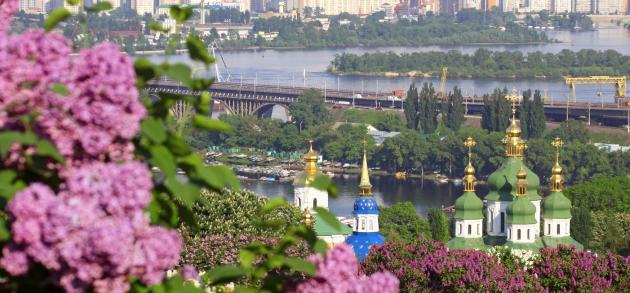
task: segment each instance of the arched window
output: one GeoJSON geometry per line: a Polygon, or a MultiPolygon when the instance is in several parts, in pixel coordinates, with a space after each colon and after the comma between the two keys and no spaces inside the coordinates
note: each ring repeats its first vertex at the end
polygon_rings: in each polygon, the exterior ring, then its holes
{"type": "Polygon", "coordinates": [[[521,240],[521,229],[517,229],[517,240],[521,240]]]}
{"type": "Polygon", "coordinates": [[[479,235],[480,233],[480,224],[477,224],[476,235],[479,235]]]}
{"type": "Polygon", "coordinates": [[[301,207],[301,198],[298,197],[298,207],[302,208],[301,207]]]}
{"type": "Polygon", "coordinates": [[[527,229],[527,239],[530,240],[530,229],[527,229]]]}
{"type": "Polygon", "coordinates": [[[500,230],[502,234],[503,233],[505,232],[505,213],[503,212],[501,212],[500,217],[500,222],[501,226],[500,230]]]}
{"type": "Polygon", "coordinates": [[[314,198],[313,201],[313,208],[317,208],[317,198],[314,198]]]}
{"type": "Polygon", "coordinates": [[[459,224],[459,233],[460,235],[463,234],[462,224],[459,224]]]}
{"type": "Polygon", "coordinates": [[[472,227],[469,223],[468,228],[468,235],[471,235],[472,233],[472,227]]]}
{"type": "Polygon", "coordinates": [[[361,222],[361,229],[364,230],[366,229],[366,223],[365,219],[362,219],[361,222]]]}
{"type": "Polygon", "coordinates": [[[371,218],[369,221],[369,230],[373,230],[373,221],[371,218]]]}
{"type": "Polygon", "coordinates": [[[552,225],[548,224],[548,231],[547,235],[550,235],[551,233],[551,226],[552,225]]]}
{"type": "Polygon", "coordinates": [[[490,229],[489,229],[492,233],[494,230],[493,228],[494,224],[494,214],[492,210],[490,213],[490,229]]]}
{"type": "Polygon", "coordinates": [[[560,224],[557,224],[557,235],[560,235],[560,231],[561,227],[560,229],[560,224]]]}

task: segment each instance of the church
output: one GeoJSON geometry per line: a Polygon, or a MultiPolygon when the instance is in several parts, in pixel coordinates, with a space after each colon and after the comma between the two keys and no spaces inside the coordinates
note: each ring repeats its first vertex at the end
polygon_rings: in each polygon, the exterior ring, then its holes
{"type": "Polygon", "coordinates": [[[309,150],[304,157],[305,164],[304,171],[297,175],[294,181],[294,205],[305,211],[305,216],[309,222],[313,222],[313,227],[318,237],[326,242],[330,247],[344,242],[351,246],[359,260],[363,260],[368,253],[371,246],[384,244],[384,237],[379,233],[378,214],[378,205],[374,199],[371,190],[372,186],[369,179],[369,172],[367,164],[367,155],[365,149],[364,150],[359,187],[359,197],[354,201],[352,227],[338,221],[339,230],[328,223],[320,219],[314,208],[320,207],[328,209],[328,191],[315,189],[311,184],[316,177],[323,174],[317,168],[318,155],[312,148],[312,142],[309,150]]]}
{"type": "Polygon", "coordinates": [[[521,130],[515,118],[517,96],[513,94],[507,97],[512,103],[512,118],[503,141],[506,146],[506,158],[501,166],[488,177],[489,192],[486,197],[486,207],[475,192],[475,170],[472,164],[472,152],[475,142],[473,138],[469,138],[463,143],[468,149],[468,164],[465,170],[463,194],[455,201],[455,236],[447,244],[448,249],[484,249],[494,246],[506,246],[516,250],[528,250],[536,252],[543,247],[555,248],[558,244],[571,245],[583,250],[582,245],[570,236],[571,202],[562,192],[564,181],[559,161],[560,149],[563,143],[558,137],[551,143],[556,149],[556,161],[550,175],[550,194],[543,199],[539,192],[540,178],[526,166],[523,160],[527,144],[521,137],[521,130]]]}

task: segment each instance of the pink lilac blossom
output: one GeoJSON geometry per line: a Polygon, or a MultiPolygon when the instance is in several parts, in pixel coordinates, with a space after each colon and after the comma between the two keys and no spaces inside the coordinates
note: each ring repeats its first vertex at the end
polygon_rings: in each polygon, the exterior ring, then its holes
{"type": "Polygon", "coordinates": [[[286,291],[289,292],[299,292],[303,293],[310,292],[333,292],[337,293],[364,292],[394,293],[399,291],[399,281],[395,276],[386,271],[374,273],[370,276],[361,276],[358,274],[359,264],[351,248],[343,243],[332,248],[324,257],[318,254],[310,256],[308,259],[316,265],[317,271],[315,276],[295,284],[290,284],[286,291]]]}
{"type": "Polygon", "coordinates": [[[57,283],[69,292],[82,292],[93,289],[97,292],[124,292],[129,291],[128,276],[135,276],[147,284],[159,283],[165,275],[165,271],[177,265],[182,244],[177,231],[150,225],[148,217],[143,210],[148,204],[152,186],[147,166],[138,162],[119,163],[97,163],[73,169],[57,194],[46,185],[35,183],[18,193],[8,205],[8,212],[12,219],[12,243],[4,248],[0,266],[12,275],[17,276],[26,273],[30,264],[37,263],[49,270],[57,283]]]}
{"type": "Polygon", "coordinates": [[[0,34],[3,34],[8,28],[11,22],[13,14],[17,11],[19,0],[0,0],[0,34]]]}
{"type": "MultiPolygon", "coordinates": [[[[135,74],[131,60],[120,52],[117,46],[106,43],[80,51],[78,56],[70,58],[71,48],[69,42],[59,35],[33,29],[19,35],[0,35],[0,128],[4,130],[24,130],[20,117],[25,114],[34,112],[38,115],[33,128],[39,137],[49,139],[66,159],[66,167],[75,167],[92,160],[107,161],[124,161],[133,159],[133,144],[129,141],[138,132],[140,122],[147,113],[138,98],[138,92],[135,86],[135,74]],[[68,90],[67,96],[57,90],[61,85],[68,90]]],[[[13,150],[14,155],[4,162],[4,166],[20,166],[20,149],[13,150]]]]}

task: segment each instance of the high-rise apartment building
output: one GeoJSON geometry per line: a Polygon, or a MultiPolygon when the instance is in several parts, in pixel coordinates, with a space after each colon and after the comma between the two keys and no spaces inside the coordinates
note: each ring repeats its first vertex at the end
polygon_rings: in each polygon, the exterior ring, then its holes
{"type": "Polygon", "coordinates": [[[626,14],[626,3],[624,3],[624,0],[595,0],[595,7],[594,12],[598,14],[626,14]]]}
{"type": "Polygon", "coordinates": [[[573,11],[572,2],[572,0],[553,0],[553,4],[552,11],[556,13],[560,13],[571,12],[573,11]]]}
{"type": "Polygon", "coordinates": [[[507,12],[515,12],[519,9],[520,5],[520,1],[518,0],[502,0],[501,3],[501,7],[502,11],[507,12]]]}
{"type": "Polygon", "coordinates": [[[29,14],[42,14],[46,12],[46,0],[20,0],[19,3],[19,10],[25,12],[29,14]]]}
{"type": "Polygon", "coordinates": [[[529,5],[528,7],[530,12],[538,12],[544,10],[551,10],[551,1],[549,0],[529,0],[529,5]]]}
{"type": "Polygon", "coordinates": [[[574,7],[573,11],[575,12],[582,13],[591,13],[592,11],[592,0],[575,0],[574,3],[574,7]]]}
{"type": "Polygon", "coordinates": [[[131,8],[135,10],[137,14],[141,16],[147,14],[147,13],[151,15],[155,14],[155,9],[154,0],[132,0],[131,3],[131,8]]]}
{"type": "Polygon", "coordinates": [[[382,9],[383,4],[395,5],[399,2],[395,0],[289,0],[287,3],[287,8],[289,11],[294,9],[301,13],[303,13],[305,7],[316,8],[323,10],[323,14],[330,15],[337,15],[344,12],[351,14],[364,15],[373,13],[382,9]]]}
{"type": "Polygon", "coordinates": [[[460,11],[462,9],[473,8],[479,10],[483,9],[482,8],[482,1],[480,0],[460,0],[459,3],[459,7],[460,11]]]}

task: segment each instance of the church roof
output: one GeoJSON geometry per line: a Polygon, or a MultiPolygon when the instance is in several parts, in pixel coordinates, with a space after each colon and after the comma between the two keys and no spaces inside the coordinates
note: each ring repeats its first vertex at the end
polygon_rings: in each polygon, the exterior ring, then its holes
{"type": "Polygon", "coordinates": [[[571,202],[563,193],[559,191],[554,191],[543,200],[543,217],[550,219],[571,219],[571,202]]]}
{"type": "Polygon", "coordinates": [[[536,212],[536,207],[528,200],[524,197],[519,197],[508,205],[506,209],[507,217],[507,224],[536,224],[536,220],[535,216],[536,212]]]}
{"type": "Polygon", "coordinates": [[[483,206],[483,201],[473,192],[470,191],[466,192],[455,201],[455,219],[468,220],[483,219],[483,212],[482,214],[483,206]]]}
{"type": "Polygon", "coordinates": [[[570,236],[558,237],[546,236],[542,236],[542,240],[546,248],[556,248],[559,244],[566,245],[570,245],[574,246],[578,249],[583,250],[584,246],[580,243],[571,237],[570,236]]]}
{"type": "Polygon", "coordinates": [[[344,235],[350,235],[352,232],[352,228],[347,225],[340,222],[339,220],[335,219],[338,223],[341,229],[337,229],[333,226],[328,223],[317,214],[315,214],[315,220],[314,229],[317,235],[320,236],[344,235]]]}
{"type": "Polygon", "coordinates": [[[361,196],[355,200],[353,213],[356,214],[378,214],[379,210],[378,205],[372,196],[361,196]]]}
{"type": "MultiPolygon", "coordinates": [[[[490,191],[486,197],[487,200],[496,201],[513,201],[516,195],[516,185],[517,175],[523,163],[519,158],[509,157],[504,162],[501,167],[491,174],[488,178],[488,183],[490,191]]],[[[523,166],[527,174],[527,195],[525,198],[530,201],[541,200],[542,198],[538,193],[538,189],[540,185],[540,180],[538,176],[526,166],[523,166]]]]}
{"type": "Polygon", "coordinates": [[[359,260],[363,260],[369,252],[371,246],[376,245],[382,245],[384,242],[384,237],[378,232],[353,232],[353,234],[346,239],[345,243],[352,246],[355,254],[359,260]]]}
{"type": "Polygon", "coordinates": [[[476,249],[483,249],[487,248],[484,242],[483,238],[479,237],[473,238],[456,237],[449,240],[446,245],[450,250],[476,249]]]}

